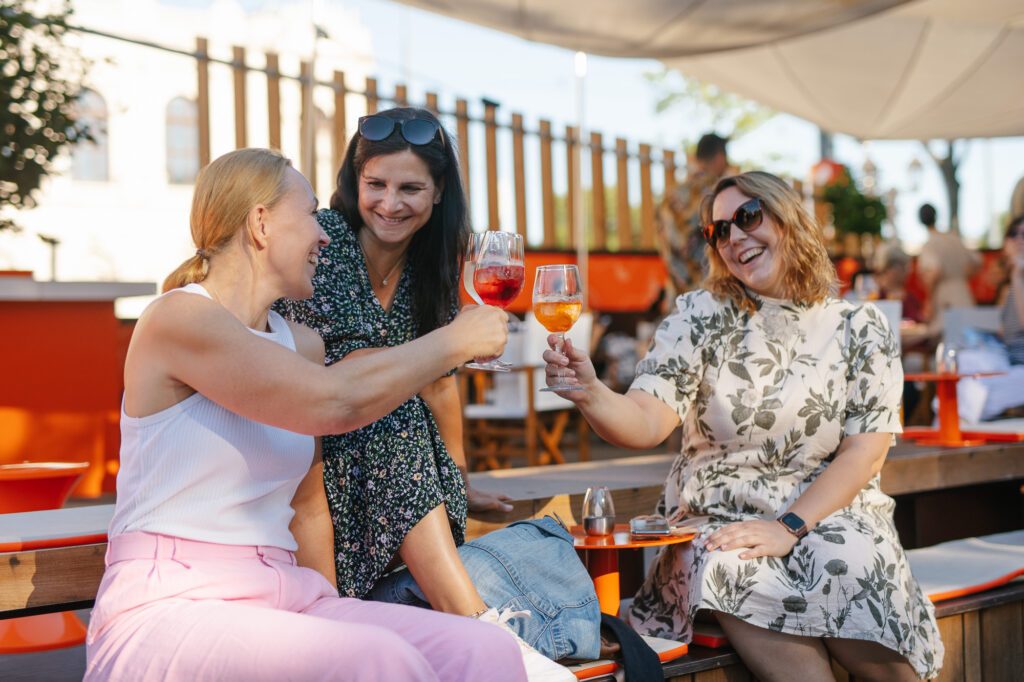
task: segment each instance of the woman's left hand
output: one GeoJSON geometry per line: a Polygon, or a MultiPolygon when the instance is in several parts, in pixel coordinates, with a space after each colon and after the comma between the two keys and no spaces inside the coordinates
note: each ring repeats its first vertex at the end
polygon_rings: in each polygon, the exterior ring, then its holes
{"type": "Polygon", "coordinates": [[[738,555],[740,559],[751,559],[764,556],[786,556],[797,542],[797,538],[785,529],[782,524],[774,520],[752,520],[730,524],[717,530],[705,539],[705,547],[709,552],[717,549],[726,550],[741,548],[749,548],[738,555]]]}
{"type": "Polygon", "coordinates": [[[475,489],[467,486],[467,495],[468,509],[470,513],[497,512],[508,513],[512,511],[511,498],[506,495],[486,492],[475,489]]]}

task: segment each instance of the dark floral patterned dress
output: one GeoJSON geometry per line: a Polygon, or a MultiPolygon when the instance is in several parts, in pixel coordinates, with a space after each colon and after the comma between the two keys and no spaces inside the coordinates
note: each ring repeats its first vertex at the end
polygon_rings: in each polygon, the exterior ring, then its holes
{"type": "MultiPolygon", "coordinates": [[[[432,509],[445,503],[455,543],[463,544],[467,510],[466,493],[460,473],[444,444],[433,416],[420,396],[415,396],[381,419],[351,433],[323,437],[324,482],[335,532],[335,557],[339,592],[344,596],[363,597],[382,576],[409,531],[432,509]]],[[[328,366],[356,350],[400,345],[418,337],[412,306],[412,293],[417,277],[408,264],[397,286],[391,308],[386,312],[372,291],[364,256],[356,235],[339,212],[327,209],[316,215],[332,242],[323,250],[314,278],[314,296],[304,301],[279,300],[274,308],[286,317],[316,330],[324,340],[328,366]]],[[[451,317],[458,311],[454,301],[451,317]]]]}
{"type": "MultiPolygon", "coordinates": [[[[700,289],[678,298],[678,309],[661,324],[650,352],[640,364],[632,388],[649,392],[677,411],[682,422],[684,446],[669,475],[657,511],[669,517],[710,516],[702,535],[736,521],[778,518],[833,460],[843,438],[859,433],[900,433],[899,406],[903,378],[899,352],[885,318],[874,305],[857,306],[834,298],[809,307],[763,298],[753,315],[700,289]]],[[[920,677],[933,678],[942,664],[943,650],[932,607],[912,575],[893,522],[894,501],[881,491],[876,475],[849,505],[826,517],[785,556],[739,560],[739,550],[707,552],[700,541],[663,549],[632,604],[629,621],[644,634],[691,639],[691,623],[700,609],[726,612],[757,626],[795,635],[873,640],[906,656],[920,677]]]]}

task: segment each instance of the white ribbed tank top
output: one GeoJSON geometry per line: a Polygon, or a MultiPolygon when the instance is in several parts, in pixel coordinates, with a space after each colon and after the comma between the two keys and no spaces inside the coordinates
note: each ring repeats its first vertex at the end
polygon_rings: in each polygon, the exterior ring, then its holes
{"type": "MultiPolygon", "coordinates": [[[[132,531],[144,531],[209,542],[236,545],[268,545],[294,551],[298,546],[288,527],[294,513],[290,504],[299,484],[311,465],[314,448],[314,438],[258,423],[231,412],[197,392],[181,402],[152,415],[138,418],[126,415],[122,399],[120,469],[117,478],[117,500],[108,535],[113,536],[132,531]]],[[[270,310],[268,320],[271,332],[249,331],[295,351],[295,340],[284,318],[270,310]]],[[[200,284],[191,284],[163,295],[185,292],[211,297],[200,284]]]]}

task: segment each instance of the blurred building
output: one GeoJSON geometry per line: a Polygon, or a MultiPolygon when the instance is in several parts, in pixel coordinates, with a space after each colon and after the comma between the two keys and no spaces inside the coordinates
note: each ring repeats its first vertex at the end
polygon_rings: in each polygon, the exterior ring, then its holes
{"type": "MultiPolygon", "coordinates": [[[[42,234],[58,238],[57,279],[159,281],[193,250],[188,231],[188,213],[193,180],[198,170],[197,65],[195,57],[140,44],[146,42],[190,53],[196,49],[196,37],[208,38],[210,58],[232,60],[232,46],[243,46],[249,67],[263,69],[266,51],[278,53],[282,75],[297,76],[301,60],[311,60],[314,42],[313,3],[218,0],[209,4],[143,0],[74,0],[73,24],[118,38],[82,32],[70,32],[69,39],[91,63],[80,110],[97,140],[80,144],[58,164],[62,174],[46,180],[35,209],[14,214],[20,233],[0,233],[0,268],[35,270],[37,280],[50,278],[50,247],[36,236],[42,234]]],[[[355,12],[316,4],[316,23],[330,36],[316,41],[317,79],[329,82],[335,69],[344,71],[348,82],[359,87],[372,68],[370,38],[355,12]]],[[[210,63],[210,148],[213,158],[235,148],[232,69],[227,65],[210,63]]],[[[332,91],[321,87],[314,93],[318,116],[318,194],[323,204],[329,199],[334,173],[327,117],[333,110],[332,91]]],[[[246,81],[248,146],[268,146],[267,82],[263,73],[249,72],[246,81]]],[[[299,165],[301,101],[299,83],[283,78],[281,82],[281,149],[299,165]]],[[[348,108],[349,130],[353,130],[363,98],[354,98],[348,108]]],[[[139,309],[139,302],[122,306],[121,312],[128,315],[139,309]]]]}

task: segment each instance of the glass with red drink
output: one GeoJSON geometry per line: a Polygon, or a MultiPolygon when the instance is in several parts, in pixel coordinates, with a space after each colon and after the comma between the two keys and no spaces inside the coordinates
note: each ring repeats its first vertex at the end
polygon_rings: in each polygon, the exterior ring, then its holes
{"type": "MultiPolygon", "coordinates": [[[[482,234],[476,246],[472,268],[472,290],[483,303],[504,309],[508,307],[523,288],[525,277],[523,239],[519,234],[499,231],[489,231],[482,234]]],[[[484,363],[468,363],[469,367],[494,371],[510,371],[512,365],[495,359],[484,363]]]]}

